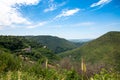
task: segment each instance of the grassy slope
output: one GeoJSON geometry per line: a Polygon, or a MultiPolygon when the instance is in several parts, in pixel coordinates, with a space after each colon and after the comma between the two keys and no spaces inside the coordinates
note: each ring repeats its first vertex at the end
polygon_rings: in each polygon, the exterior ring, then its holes
{"type": "Polygon", "coordinates": [[[60,38],[52,36],[30,36],[26,38],[31,39],[32,39],[39,42],[40,43],[47,46],[48,48],[52,50],[56,53],[63,52],[77,47],[75,44],[62,38],[60,38]]]}
{"type": "Polygon", "coordinates": [[[87,62],[96,63],[100,62],[105,63],[114,64],[112,63],[118,64],[120,61],[120,32],[108,32],[108,33],[88,43],[84,45],[83,46],[76,49],[65,52],[60,54],[61,57],[69,57],[76,60],[80,60],[81,57],[84,57],[87,62]]]}

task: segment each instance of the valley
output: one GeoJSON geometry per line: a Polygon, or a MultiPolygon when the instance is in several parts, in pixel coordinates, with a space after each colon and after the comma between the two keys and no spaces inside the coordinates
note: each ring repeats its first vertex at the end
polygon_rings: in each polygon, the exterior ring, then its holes
{"type": "MultiPolygon", "coordinates": [[[[120,77],[119,73],[120,69],[120,32],[112,31],[103,35],[96,39],[92,40],[71,40],[69,41],[65,39],[52,36],[5,36],[1,35],[0,38],[0,64],[1,62],[0,69],[1,79],[7,80],[7,74],[14,75],[11,79],[15,79],[15,77],[20,76],[20,78],[25,79],[30,78],[28,79],[34,80],[39,79],[43,80],[43,79],[47,80],[50,79],[52,80],[53,78],[62,80],[64,76],[65,80],[81,80],[82,78],[85,80],[92,80],[89,78],[96,78],[96,75],[102,71],[105,72],[107,71],[107,73],[103,75],[110,74],[106,77],[112,76],[110,75],[116,74],[111,78],[116,78],[113,80],[119,80],[118,78],[120,77]],[[112,71],[112,73],[108,72],[112,71]],[[4,74],[2,73],[6,73],[6,75],[4,74]],[[83,74],[84,72],[84,76],[82,76],[83,74]],[[34,76],[31,75],[34,74],[34,76]]],[[[101,75],[100,73],[99,78],[101,75]]]]}

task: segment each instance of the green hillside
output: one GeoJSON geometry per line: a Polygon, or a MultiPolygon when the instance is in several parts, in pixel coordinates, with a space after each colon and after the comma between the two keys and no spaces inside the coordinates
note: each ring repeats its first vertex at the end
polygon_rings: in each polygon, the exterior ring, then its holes
{"type": "Polygon", "coordinates": [[[38,60],[43,58],[47,58],[51,60],[54,60],[58,57],[49,49],[44,47],[44,45],[42,45],[39,43],[35,41],[26,39],[25,37],[21,36],[0,36],[0,53],[5,53],[3,52],[7,53],[5,52],[10,53],[18,56],[21,55],[23,56],[21,57],[26,57],[31,59],[32,60],[38,60]]]}
{"type": "Polygon", "coordinates": [[[92,41],[87,43],[81,47],[80,47],[76,49],[65,52],[60,54],[61,57],[68,57],[72,59],[72,60],[76,60],[78,61],[82,58],[80,57],[84,57],[86,62],[94,64],[97,63],[103,63],[116,66],[120,67],[120,32],[116,32],[112,31],[113,32],[109,32],[102,36],[92,41]]]}
{"type": "Polygon", "coordinates": [[[29,36],[25,38],[30,39],[31,39],[40,43],[43,45],[47,46],[48,48],[52,50],[56,53],[64,52],[65,51],[73,49],[77,47],[78,46],[73,43],[69,41],[62,38],[60,38],[52,36],[29,36]]]}
{"type": "MultiPolygon", "coordinates": [[[[89,42],[85,44],[81,47],[68,52],[62,53],[61,56],[66,57],[70,57],[68,58],[64,58],[58,59],[60,58],[49,49],[44,46],[46,45],[41,44],[35,40],[31,38],[27,38],[27,40],[25,36],[0,36],[0,80],[99,80],[119,80],[120,78],[120,73],[119,75],[120,69],[120,63],[119,65],[120,57],[120,50],[119,52],[120,47],[119,43],[120,39],[119,40],[120,34],[119,32],[111,32],[93,41],[89,42]],[[90,63],[90,62],[93,63],[103,62],[108,64],[114,64],[119,71],[109,70],[109,69],[105,69],[105,67],[100,68],[94,67],[92,64],[92,67],[87,65],[86,61],[90,63]],[[78,62],[75,60],[80,60],[81,56],[84,57],[84,61],[78,62]],[[68,59],[71,58],[72,60],[68,59]],[[74,60],[73,62],[71,61],[74,60]],[[84,66],[84,70],[83,68],[84,66]]],[[[110,68],[112,66],[108,67],[110,68]]]]}

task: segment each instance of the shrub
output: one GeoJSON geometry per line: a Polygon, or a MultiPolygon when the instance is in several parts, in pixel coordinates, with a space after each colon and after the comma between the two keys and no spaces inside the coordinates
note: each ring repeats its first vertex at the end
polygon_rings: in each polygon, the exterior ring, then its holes
{"type": "Polygon", "coordinates": [[[11,71],[15,70],[18,70],[20,67],[21,61],[18,57],[13,55],[9,53],[1,53],[0,56],[0,65],[1,63],[0,68],[0,72],[5,71],[13,70],[11,71]]]}

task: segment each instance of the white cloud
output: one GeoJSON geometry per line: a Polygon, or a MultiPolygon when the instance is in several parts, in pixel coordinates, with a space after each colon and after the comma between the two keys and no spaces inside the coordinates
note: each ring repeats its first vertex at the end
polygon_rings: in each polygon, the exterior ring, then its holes
{"type": "Polygon", "coordinates": [[[71,10],[66,10],[62,11],[62,13],[56,16],[55,19],[58,18],[69,16],[71,16],[78,12],[79,12],[80,9],[76,8],[71,10]]]}
{"type": "Polygon", "coordinates": [[[100,0],[97,2],[92,4],[90,7],[94,7],[103,5],[107,4],[113,0],[100,0]]]}
{"type": "Polygon", "coordinates": [[[56,10],[57,8],[56,4],[50,4],[49,7],[44,10],[44,12],[47,12],[56,10]]]}
{"type": "Polygon", "coordinates": [[[1,27],[0,28],[4,28],[4,27],[13,25],[14,24],[30,24],[30,23],[27,19],[23,17],[21,13],[17,10],[17,6],[15,6],[16,4],[20,6],[23,5],[35,5],[41,0],[0,0],[0,23],[1,27]]]}
{"type": "Polygon", "coordinates": [[[49,3],[48,8],[44,9],[44,12],[47,12],[56,10],[57,8],[62,6],[65,5],[65,2],[64,2],[60,4],[54,3],[54,0],[49,0],[48,5],[49,3]]]}
{"type": "Polygon", "coordinates": [[[43,26],[48,23],[47,22],[47,21],[42,21],[44,22],[39,22],[38,24],[27,26],[27,28],[34,28],[43,26]]]}

